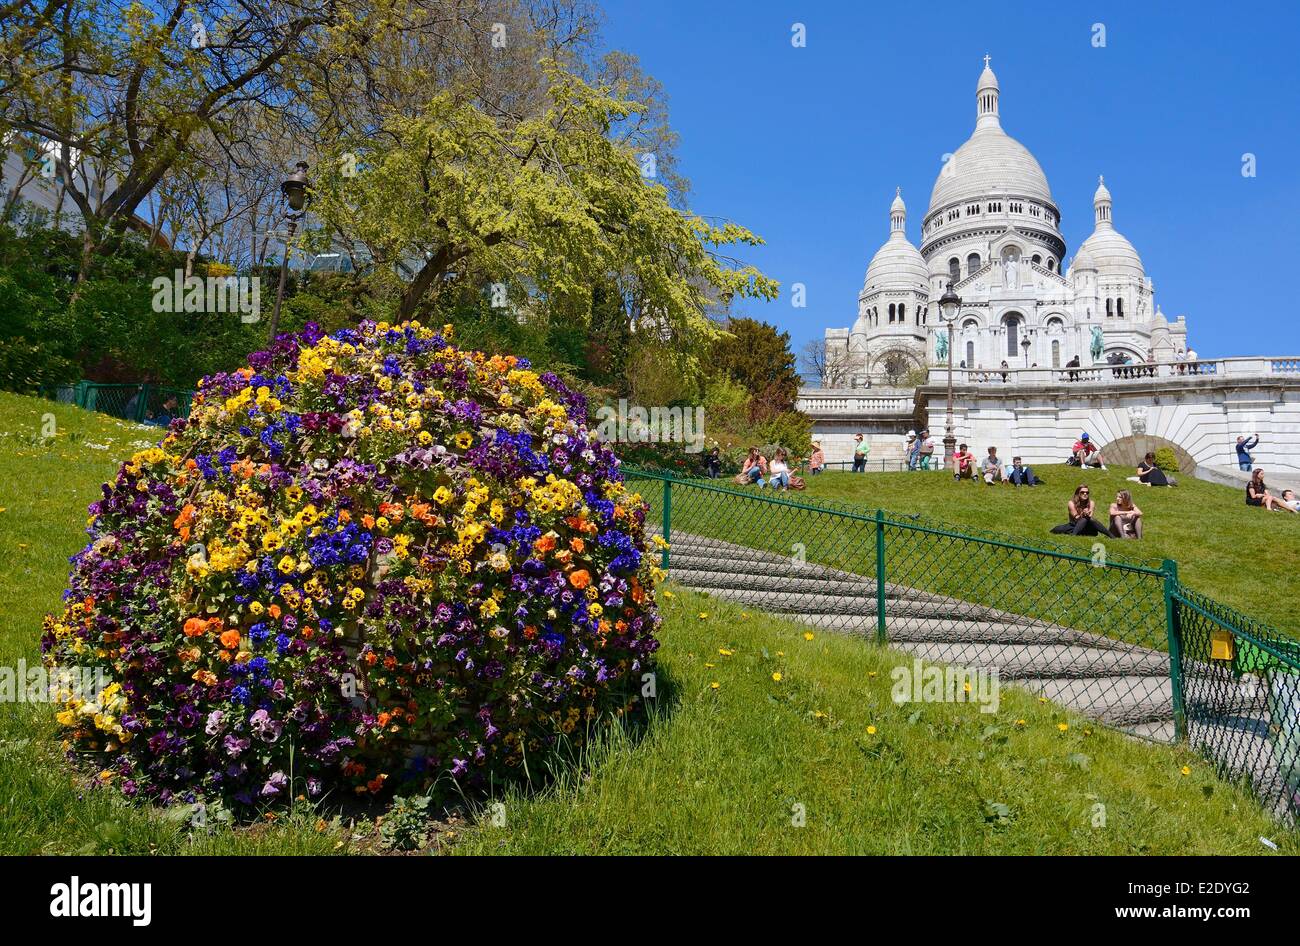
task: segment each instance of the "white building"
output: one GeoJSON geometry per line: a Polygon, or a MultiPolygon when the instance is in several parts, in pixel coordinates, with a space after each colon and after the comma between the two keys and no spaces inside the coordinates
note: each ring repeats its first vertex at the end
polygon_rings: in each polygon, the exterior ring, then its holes
{"type": "Polygon", "coordinates": [[[826,330],[827,363],[846,366],[839,386],[857,387],[901,382],[911,370],[947,362],[947,332],[939,317],[937,301],[951,282],[962,303],[954,331],[953,365],[969,369],[1065,367],[1076,357],[1084,368],[1117,360],[1171,362],[1188,347],[1185,317],[1169,322],[1154,301],[1154,287],[1135,248],[1113,225],[1111,193],[1102,181],[1094,195],[1094,230],[1066,268],[1067,247],[1060,229],[1061,216],[1044,173],[1032,154],[1000,126],[998,82],[986,59],[977,86],[977,122],[972,136],[950,157],[936,180],[922,225],[920,250],[906,236],[906,209],[900,193],[890,205],[890,235],[869,263],[853,327],[826,330]]]}

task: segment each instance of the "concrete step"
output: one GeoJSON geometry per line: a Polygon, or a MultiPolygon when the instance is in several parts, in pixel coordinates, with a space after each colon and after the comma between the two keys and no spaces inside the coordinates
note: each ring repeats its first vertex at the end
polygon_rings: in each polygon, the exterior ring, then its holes
{"type": "Polygon", "coordinates": [[[1128,676],[1066,679],[1054,677],[1017,679],[1016,685],[1078,712],[1118,728],[1125,728],[1139,724],[1172,721],[1173,715],[1172,695],[1168,676],[1128,676]]]}
{"type": "MultiPolygon", "coordinates": [[[[874,594],[829,594],[759,590],[730,587],[704,587],[697,589],[717,598],[749,605],[757,609],[774,613],[820,615],[855,615],[874,622],[877,602],[874,594]]],[[[1017,617],[983,606],[937,597],[914,600],[903,598],[890,601],[887,606],[888,615],[901,617],[977,621],[1015,621],[1017,617]]],[[[683,580],[685,586],[696,587],[683,580]]],[[[1018,620],[1029,622],[1028,618],[1018,620]]]]}
{"type": "Polygon", "coordinates": [[[776,575],[756,572],[745,573],[688,569],[675,565],[669,570],[672,578],[684,585],[700,590],[721,588],[782,593],[837,595],[875,599],[875,582],[862,578],[851,580],[821,577],[795,568],[791,569],[793,574],[776,575]]]}
{"type": "Polygon", "coordinates": [[[1157,676],[1168,671],[1168,660],[1163,655],[1139,651],[1099,650],[1087,647],[1064,644],[964,642],[920,643],[890,640],[891,646],[913,654],[929,662],[998,669],[1000,678],[1010,680],[1051,678],[1058,681],[1139,676],[1157,676]]]}

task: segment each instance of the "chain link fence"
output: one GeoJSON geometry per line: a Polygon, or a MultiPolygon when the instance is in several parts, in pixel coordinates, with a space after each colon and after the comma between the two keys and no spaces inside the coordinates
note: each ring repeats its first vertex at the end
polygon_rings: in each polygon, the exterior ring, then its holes
{"type": "Polygon", "coordinates": [[[688,481],[641,470],[624,470],[628,481],[650,504],[648,523],[667,539],[661,563],[683,585],[813,627],[862,635],[912,654],[921,661],[986,673],[1137,737],[1170,743],[1186,739],[1209,756],[1228,778],[1247,778],[1266,804],[1289,817],[1299,813],[1297,747],[1300,742],[1300,646],[1186,589],[1178,582],[1176,563],[1119,560],[1100,539],[1087,551],[1045,540],[1033,548],[996,534],[952,526],[926,517],[778,494],[716,480],[688,481]],[[1233,666],[1210,656],[1214,633],[1237,640],[1233,666]],[[1259,681],[1258,692],[1248,698],[1242,688],[1243,675],[1259,681]]]}
{"type": "Polygon", "coordinates": [[[112,384],[81,381],[74,385],[62,385],[41,390],[41,395],[53,400],[104,413],[124,420],[166,427],[173,418],[187,416],[194,391],[149,383],[112,384]]]}

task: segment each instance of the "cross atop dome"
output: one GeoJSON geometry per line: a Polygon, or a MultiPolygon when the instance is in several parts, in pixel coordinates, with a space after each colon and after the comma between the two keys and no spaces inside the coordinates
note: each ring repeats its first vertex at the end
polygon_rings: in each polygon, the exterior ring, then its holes
{"type": "Polygon", "coordinates": [[[984,68],[979,78],[977,89],[977,128],[988,127],[999,127],[998,107],[999,89],[998,81],[989,64],[992,57],[986,54],[984,58],[984,68]]]}

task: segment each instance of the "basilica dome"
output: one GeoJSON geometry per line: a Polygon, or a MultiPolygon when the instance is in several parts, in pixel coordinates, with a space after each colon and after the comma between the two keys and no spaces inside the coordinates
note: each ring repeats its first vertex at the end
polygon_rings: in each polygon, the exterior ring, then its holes
{"type": "Polygon", "coordinates": [[[891,228],[890,237],[879,249],[871,260],[867,269],[863,290],[864,295],[883,288],[900,288],[917,289],[923,292],[927,291],[929,276],[928,269],[918,249],[906,238],[905,229],[906,209],[899,193],[890,208],[891,228]]]}
{"type": "Polygon", "coordinates": [[[1095,222],[1094,232],[1079,246],[1078,255],[1087,255],[1094,261],[1096,270],[1102,275],[1126,275],[1141,279],[1146,275],[1139,255],[1129,240],[1114,228],[1112,217],[1112,198],[1102,179],[1094,196],[1095,222]]]}
{"type": "Polygon", "coordinates": [[[928,214],[956,202],[981,199],[991,195],[1022,196],[1054,204],[1046,177],[1039,163],[1023,145],[1002,130],[998,113],[999,90],[996,78],[987,63],[977,86],[977,124],[975,132],[946,162],[933,187],[928,214]]]}

